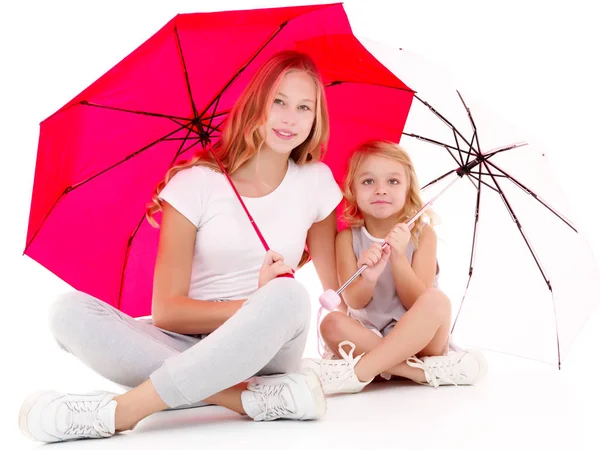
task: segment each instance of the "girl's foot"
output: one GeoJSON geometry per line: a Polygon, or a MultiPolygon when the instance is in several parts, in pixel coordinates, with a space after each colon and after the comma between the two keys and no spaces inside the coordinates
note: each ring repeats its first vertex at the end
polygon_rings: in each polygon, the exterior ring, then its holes
{"type": "Polygon", "coordinates": [[[43,391],[34,394],[27,398],[22,405],[19,416],[19,425],[22,432],[31,439],[44,442],[58,442],[70,440],[89,438],[102,438],[109,437],[115,434],[115,414],[117,403],[113,398],[118,394],[107,392],[96,392],[85,394],[67,394],[51,391],[43,391]]]}
{"type": "Polygon", "coordinates": [[[330,360],[324,359],[311,359],[307,358],[302,361],[302,367],[314,370],[319,376],[325,395],[344,393],[356,393],[362,391],[372,380],[364,382],[360,381],[357,377],[354,370],[355,366],[363,355],[360,355],[354,358],[353,353],[355,349],[355,345],[349,341],[344,341],[339,344],[339,353],[343,359],[330,360]],[[343,349],[343,345],[348,345],[352,348],[348,354],[343,349]]]}
{"type": "Polygon", "coordinates": [[[310,370],[304,369],[301,373],[261,376],[255,377],[249,380],[246,390],[242,392],[242,405],[248,416],[257,421],[270,421],[278,419],[305,420],[312,420],[321,418],[326,413],[326,400],[317,374],[310,370]]]}
{"type": "Polygon", "coordinates": [[[480,351],[473,349],[468,349],[457,352],[451,352],[447,355],[443,356],[437,356],[425,357],[421,359],[412,357],[407,360],[407,365],[423,370],[428,384],[433,387],[437,387],[441,385],[474,385],[487,375],[487,365],[485,357],[480,351]]]}

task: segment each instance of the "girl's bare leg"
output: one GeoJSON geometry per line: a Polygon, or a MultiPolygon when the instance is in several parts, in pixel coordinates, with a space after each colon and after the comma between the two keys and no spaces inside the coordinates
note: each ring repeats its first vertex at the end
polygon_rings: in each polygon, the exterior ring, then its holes
{"type": "Polygon", "coordinates": [[[444,353],[447,345],[450,327],[451,313],[451,303],[440,290],[432,289],[427,291],[417,300],[413,306],[398,322],[390,333],[382,339],[353,319],[338,312],[332,312],[324,319],[321,328],[323,338],[329,347],[338,354],[338,344],[346,339],[356,344],[356,354],[365,353],[354,369],[359,380],[368,381],[383,372],[407,378],[419,382],[426,382],[423,370],[409,366],[404,362],[413,355],[424,356],[440,355],[444,353]]]}
{"type": "MultiPolygon", "coordinates": [[[[154,388],[150,380],[146,380],[145,382],[123,394],[115,397],[114,399],[117,403],[115,418],[115,425],[116,431],[130,430],[140,421],[151,414],[168,409],[170,407],[163,402],[154,388]]],[[[204,400],[205,402],[225,407],[241,414],[245,414],[241,401],[241,394],[246,388],[247,383],[244,382],[220,392],[204,400]]]]}

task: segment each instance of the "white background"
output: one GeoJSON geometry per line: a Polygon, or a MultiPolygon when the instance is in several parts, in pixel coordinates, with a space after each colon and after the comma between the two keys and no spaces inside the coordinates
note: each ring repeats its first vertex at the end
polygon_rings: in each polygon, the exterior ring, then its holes
{"type": "MultiPolygon", "coordinates": [[[[10,448],[30,448],[33,444],[20,436],[17,427],[17,411],[25,395],[39,387],[74,391],[113,387],[56,347],[46,327],[46,310],[53,297],[70,288],[28,257],[23,257],[40,122],[71,99],[160,28],[177,13],[216,10],[216,2],[197,1],[111,2],[40,1],[3,3],[0,7],[0,191],[3,195],[0,216],[0,299],[3,310],[1,331],[3,400],[0,404],[0,426],[10,448]]],[[[427,55],[450,67],[462,81],[481,94],[491,109],[530,132],[530,140],[545,149],[575,213],[575,220],[589,240],[596,255],[600,254],[600,233],[597,219],[598,139],[600,67],[596,50],[600,37],[593,1],[549,2],[520,1],[484,2],[387,2],[373,0],[344,2],[355,34],[427,55]]],[[[191,411],[169,412],[171,419],[151,423],[162,431],[152,434],[143,428],[136,443],[132,434],[125,439],[74,445],[132,445],[164,447],[178,440],[178,446],[197,448],[213,441],[223,446],[233,445],[232,436],[252,436],[245,444],[262,448],[267,441],[289,448],[310,445],[419,445],[428,447],[434,443],[449,448],[555,446],[598,449],[597,420],[600,320],[597,310],[572,350],[564,370],[543,368],[512,358],[494,360],[486,385],[475,394],[458,394],[405,386],[332,400],[326,420],[308,434],[290,424],[252,428],[223,413],[232,428],[221,428],[214,416],[196,431],[193,414],[210,414],[191,411]]],[[[283,2],[221,1],[217,9],[284,6],[283,2]]],[[[308,268],[298,276],[310,284],[316,301],[321,288],[308,268]]]]}

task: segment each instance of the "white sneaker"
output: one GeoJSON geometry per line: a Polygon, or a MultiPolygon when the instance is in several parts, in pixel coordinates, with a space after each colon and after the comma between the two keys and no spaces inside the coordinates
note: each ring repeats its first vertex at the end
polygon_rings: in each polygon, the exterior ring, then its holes
{"type": "Polygon", "coordinates": [[[96,392],[85,394],[67,394],[51,391],[41,391],[30,396],[24,401],[19,414],[19,425],[22,432],[31,439],[48,443],[87,438],[103,438],[112,436],[115,432],[115,414],[117,402],[112,399],[118,394],[107,392],[96,392]]]}
{"type": "Polygon", "coordinates": [[[261,376],[250,379],[246,391],[242,392],[242,404],[247,414],[256,421],[270,421],[278,419],[309,420],[318,419],[326,413],[326,400],[317,374],[310,370],[303,370],[302,373],[261,376]]]}
{"type": "Polygon", "coordinates": [[[331,360],[325,359],[313,359],[307,358],[302,360],[302,367],[311,369],[318,374],[324,391],[326,395],[344,393],[356,393],[362,391],[372,380],[365,382],[359,381],[353,369],[364,354],[364,353],[354,358],[353,353],[356,347],[351,341],[344,341],[339,344],[339,353],[343,358],[331,360]],[[351,347],[350,353],[346,353],[343,348],[344,344],[351,347]]]}
{"type": "Polygon", "coordinates": [[[484,356],[480,351],[472,349],[467,349],[459,352],[451,352],[445,356],[440,356],[424,357],[422,360],[415,357],[411,357],[406,361],[409,366],[419,368],[424,371],[427,382],[430,386],[437,387],[441,385],[474,385],[486,375],[487,371],[487,364],[484,356]]]}

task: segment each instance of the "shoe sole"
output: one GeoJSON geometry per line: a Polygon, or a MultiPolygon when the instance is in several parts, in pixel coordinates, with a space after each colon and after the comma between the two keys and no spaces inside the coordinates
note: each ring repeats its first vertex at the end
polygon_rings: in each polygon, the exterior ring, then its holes
{"type": "Polygon", "coordinates": [[[327,410],[327,403],[322,385],[319,377],[317,373],[313,370],[309,368],[305,368],[301,371],[306,377],[307,383],[312,394],[316,402],[316,406],[315,417],[310,419],[302,419],[305,420],[312,420],[320,418],[324,416],[327,410]]]}
{"type": "MultiPolygon", "coordinates": [[[[320,381],[323,391],[326,396],[341,394],[352,394],[361,392],[367,385],[352,389],[340,390],[336,390],[330,386],[326,388],[323,386],[328,384],[321,380],[320,381]]],[[[320,362],[307,358],[302,361],[301,370],[311,370],[316,373],[320,380],[321,367],[320,362]]]]}
{"type": "Polygon", "coordinates": [[[300,370],[301,372],[305,370],[311,370],[320,375],[320,363],[311,359],[306,358],[302,360],[300,370]]]}
{"type": "MultiPolygon", "coordinates": [[[[45,390],[43,391],[38,391],[28,396],[23,403],[20,409],[19,416],[19,427],[22,433],[29,438],[40,443],[40,440],[33,436],[28,427],[27,422],[28,415],[31,410],[40,397],[47,394],[54,393],[53,391],[45,390]]],[[[48,441],[41,441],[42,442],[50,442],[48,441]]]]}
{"type": "Polygon", "coordinates": [[[474,349],[469,349],[469,353],[473,354],[479,363],[480,365],[480,369],[479,373],[475,379],[471,381],[470,385],[475,385],[487,375],[488,369],[487,361],[485,357],[481,351],[474,349]]]}

